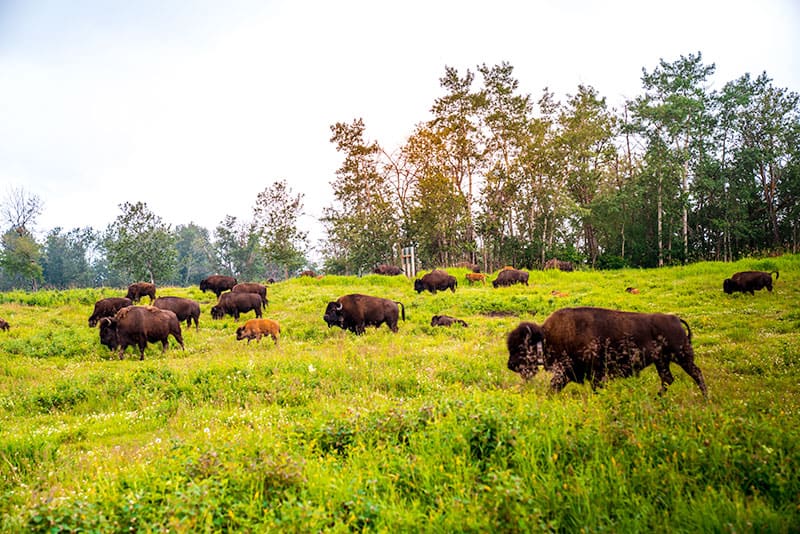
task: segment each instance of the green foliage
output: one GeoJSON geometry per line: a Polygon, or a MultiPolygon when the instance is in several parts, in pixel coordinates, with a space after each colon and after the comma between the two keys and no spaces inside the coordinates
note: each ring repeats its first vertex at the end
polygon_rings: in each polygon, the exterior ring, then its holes
{"type": "Polygon", "coordinates": [[[184,328],[186,352],[174,345],[162,356],[159,343],[148,346],[144,361],[114,358],[86,324],[95,299],[123,292],[109,288],[0,293],[0,315],[13,325],[0,338],[0,532],[161,530],[172,531],[526,531],[791,531],[800,521],[796,500],[800,490],[800,398],[796,377],[800,364],[799,255],[649,270],[624,268],[611,271],[531,271],[530,285],[501,288],[461,283],[468,269],[447,269],[460,281],[457,292],[415,293],[412,281],[402,276],[300,278],[271,285],[267,315],[282,326],[281,344],[236,342],[234,332],[244,319],[212,321],[208,312],[216,299],[194,288],[163,287],[158,292],[197,299],[202,311],[199,331],[184,328]],[[657,372],[650,367],[634,378],[614,380],[594,393],[588,385],[571,384],[558,395],[548,394],[548,372],[525,384],[506,368],[505,336],[521,320],[541,321],[556,309],[573,304],[677,313],[691,324],[696,357],[709,386],[710,400],[705,401],[690,378],[674,366],[675,384],[659,398],[657,372]],[[383,326],[361,336],[326,326],[321,317],[327,302],[352,291],[403,301],[407,316],[396,335],[383,326]],[[724,295],[720,282],[734,271],[753,269],[781,271],[772,293],[724,295]],[[444,312],[465,319],[470,327],[431,328],[430,316],[444,312]],[[640,289],[638,296],[623,291],[629,285],[640,289]]]}

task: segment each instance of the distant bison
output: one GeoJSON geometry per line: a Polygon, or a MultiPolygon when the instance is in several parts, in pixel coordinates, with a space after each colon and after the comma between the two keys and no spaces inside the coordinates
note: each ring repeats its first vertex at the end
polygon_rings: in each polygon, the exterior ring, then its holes
{"type": "Polygon", "coordinates": [[[128,290],[126,297],[130,299],[134,303],[138,302],[143,296],[149,296],[151,304],[155,298],[156,292],[156,287],[154,284],[145,282],[138,282],[128,286],[128,290]]]}
{"type": "Polygon", "coordinates": [[[200,290],[204,292],[211,291],[219,298],[222,292],[231,290],[237,283],[236,278],[230,276],[220,275],[211,275],[201,281],[199,285],[200,290]]]}
{"type": "Polygon", "coordinates": [[[300,277],[316,277],[316,273],[312,270],[303,270],[305,271],[301,271],[299,274],[300,277]]]}
{"type": "Polygon", "coordinates": [[[562,270],[560,271],[570,272],[574,271],[574,264],[569,261],[561,261],[556,258],[552,258],[544,264],[544,270],[555,269],[562,270]]]}
{"type": "Polygon", "coordinates": [[[435,294],[437,290],[445,290],[449,289],[453,292],[455,292],[457,285],[457,281],[455,277],[448,274],[446,271],[436,269],[414,281],[414,289],[419,293],[424,291],[428,291],[435,294]]]}
{"type": "Polygon", "coordinates": [[[231,290],[232,292],[237,293],[251,293],[256,294],[260,296],[262,300],[262,304],[265,308],[268,304],[267,295],[267,290],[266,286],[258,283],[237,283],[231,290]]]}
{"type": "Polygon", "coordinates": [[[529,274],[528,272],[511,268],[500,270],[496,279],[492,282],[493,288],[510,286],[517,283],[521,284],[528,285],[529,274]]]}
{"type": "Polygon", "coordinates": [[[112,317],[122,308],[132,305],[132,299],[125,297],[110,297],[99,300],[95,303],[93,312],[88,320],[89,327],[95,327],[99,320],[105,317],[112,317]]]}
{"type": "Polygon", "coordinates": [[[264,318],[262,319],[250,319],[242,326],[236,329],[236,340],[248,339],[248,345],[253,338],[258,342],[260,342],[261,337],[267,335],[271,336],[275,344],[278,345],[280,330],[279,324],[273,320],[264,318]]]}
{"type": "Polygon", "coordinates": [[[402,310],[402,319],[405,320],[405,312],[403,303],[383,298],[359,294],[348,294],[327,305],[323,318],[329,327],[338,326],[345,330],[349,330],[358,335],[364,334],[366,326],[375,326],[376,328],[385,323],[393,333],[398,331],[398,319],[401,315],[400,311],[402,310]]]}
{"type": "Polygon", "coordinates": [[[775,280],[779,279],[779,271],[773,271],[769,273],[760,271],[746,271],[736,273],[730,278],[723,281],[723,289],[726,294],[731,294],[735,292],[748,292],[753,296],[755,291],[767,288],[771,293],[773,281],[771,274],[775,272],[775,280]]]}
{"type": "Polygon", "coordinates": [[[180,322],[186,321],[187,327],[191,327],[192,321],[194,321],[195,329],[199,330],[199,325],[200,307],[199,303],[191,299],[171,296],[158,297],[153,303],[154,307],[174,312],[180,322]]]}
{"type": "Polygon", "coordinates": [[[626,287],[625,291],[631,294],[639,294],[640,292],[641,291],[637,288],[633,287],[628,286],[630,287],[626,287]]]}
{"type": "Polygon", "coordinates": [[[600,308],[580,307],[560,309],[549,316],[541,326],[530,322],[522,322],[506,337],[509,356],[507,365],[510,370],[518,373],[526,380],[535,375],[540,365],[552,372],[551,389],[557,393],[571,381],[582,383],[588,379],[594,389],[610,378],[632,376],[651,364],[655,365],[661,381],[660,395],[674,380],[669,367],[670,362],[675,362],[689,374],[706,397],[707,390],[701,370],[695,365],[689,325],[677,316],[657,313],[649,314],[618,311],[600,308]]]}
{"type": "Polygon", "coordinates": [[[373,273],[376,274],[391,276],[399,275],[403,274],[402,268],[392,265],[383,264],[374,268],[373,273]]]}
{"type": "Polygon", "coordinates": [[[238,321],[240,314],[254,311],[257,318],[262,318],[262,301],[260,295],[252,293],[230,292],[221,294],[216,305],[212,307],[210,311],[213,319],[221,319],[226,315],[231,315],[238,321]]]}
{"type": "Polygon", "coordinates": [[[0,319],[0,330],[4,331],[8,331],[10,328],[10,327],[9,323],[5,320],[1,318],[0,319]]]}
{"type": "Polygon", "coordinates": [[[138,346],[140,353],[140,359],[144,359],[144,351],[148,343],[162,342],[162,354],[166,351],[169,335],[173,336],[184,350],[184,345],[182,337],[180,324],[174,312],[157,308],[152,306],[130,306],[121,309],[112,317],[107,317],[100,319],[100,339],[102,344],[113,350],[118,349],[119,360],[123,358],[123,353],[128,346],[138,346]]]}
{"type": "Polygon", "coordinates": [[[469,272],[471,273],[466,273],[465,277],[466,277],[467,281],[471,284],[475,282],[482,282],[484,285],[486,281],[486,275],[483,273],[469,272]]]}
{"type": "Polygon", "coordinates": [[[459,324],[466,328],[468,325],[464,320],[460,319],[447,315],[434,315],[431,320],[430,326],[444,326],[448,327],[454,324],[459,324]]]}

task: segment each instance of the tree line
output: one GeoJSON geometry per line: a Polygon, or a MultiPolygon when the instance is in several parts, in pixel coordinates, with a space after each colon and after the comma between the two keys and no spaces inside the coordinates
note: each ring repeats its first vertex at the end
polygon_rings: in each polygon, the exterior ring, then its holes
{"type": "Polygon", "coordinates": [[[598,268],[633,266],[649,267],[703,260],[732,261],[744,255],[776,251],[797,251],[800,222],[800,125],[797,93],[774,86],[766,72],[753,79],[748,73],[714,91],[708,89],[715,70],[698,52],[642,71],[642,94],[613,109],[592,86],[582,85],[562,102],[546,88],[538,100],[521,91],[510,64],[482,65],[462,73],[448,66],[440,82],[444,94],[433,102],[430,119],[417,124],[403,146],[391,151],[368,139],[363,119],[332,125],[332,141],[345,158],[332,183],[336,204],[327,209],[323,218],[328,237],[325,265],[330,272],[358,272],[397,258],[396,243],[413,244],[424,266],[476,263],[489,270],[508,264],[535,269],[552,256],[598,268]]]}
{"type": "MultiPolygon", "coordinates": [[[[334,203],[325,208],[321,220],[327,233],[321,247],[323,268],[328,273],[362,274],[383,263],[399,263],[400,248],[412,245],[423,268],[469,263],[490,271],[504,264],[536,269],[553,257],[596,268],[649,267],[703,260],[731,261],[746,255],[797,250],[800,226],[800,112],[798,93],[775,86],[765,72],[755,78],[747,73],[715,90],[709,90],[715,70],[698,52],[641,71],[642,93],[614,108],[590,85],[580,85],[562,101],[546,88],[537,100],[521,90],[509,63],[462,71],[446,66],[439,83],[444,93],[433,101],[428,120],[417,123],[403,145],[391,150],[368,138],[362,118],[331,125],[331,141],[343,157],[331,183],[334,203]]],[[[191,223],[171,228],[142,203],[120,205],[121,213],[105,230],[55,228],[39,243],[29,229],[43,208],[38,197],[13,189],[1,206],[5,226],[0,253],[0,288],[37,287],[121,286],[135,279],[186,286],[213,272],[251,280],[286,277],[309,265],[308,233],[298,227],[303,194],[294,194],[284,179],[259,192],[249,221],[227,215],[212,232],[191,223]]]]}

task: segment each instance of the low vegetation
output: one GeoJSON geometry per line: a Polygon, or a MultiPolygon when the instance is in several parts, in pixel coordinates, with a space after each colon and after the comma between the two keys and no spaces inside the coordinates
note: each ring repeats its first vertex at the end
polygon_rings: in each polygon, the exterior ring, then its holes
{"type": "Polygon", "coordinates": [[[458,291],[417,294],[408,278],[383,276],[300,278],[271,285],[266,316],[281,323],[281,343],[236,341],[235,330],[253,315],[212,321],[209,312],[215,296],[195,288],[161,287],[158,294],[193,298],[201,302],[200,330],[184,327],[185,351],[173,342],[164,356],[158,343],[148,347],[142,362],[130,348],[121,362],[104,347],[87,321],[97,298],[125,294],[114,288],[0,293],[0,314],[12,327],[0,335],[0,529],[5,532],[212,531],[377,531],[792,532],[800,526],[800,255],[649,270],[530,272],[530,286],[467,285],[464,269],[449,269],[459,280],[458,291]],[[677,313],[691,325],[696,355],[710,391],[706,402],[690,378],[674,365],[675,382],[663,398],[656,395],[660,382],[652,366],[635,378],[613,381],[595,393],[588,385],[569,384],[559,395],[548,394],[548,372],[525,384],[506,368],[505,336],[521,319],[540,322],[558,307],[590,305],[633,311],[677,313]],[[407,314],[396,335],[384,326],[360,336],[325,325],[321,318],[327,302],[354,291],[403,301],[407,314]],[[724,295],[721,281],[737,270],[781,271],[773,293],[724,295]],[[434,314],[448,314],[465,320],[469,326],[430,327],[434,314]]]}

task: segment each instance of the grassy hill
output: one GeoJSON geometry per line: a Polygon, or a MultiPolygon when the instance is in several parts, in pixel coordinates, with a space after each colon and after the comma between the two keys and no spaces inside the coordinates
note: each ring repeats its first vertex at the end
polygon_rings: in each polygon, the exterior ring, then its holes
{"type": "Polygon", "coordinates": [[[266,315],[282,324],[281,344],[236,342],[234,332],[249,317],[213,321],[208,313],[216,298],[195,288],[159,288],[158,294],[196,298],[202,307],[199,331],[184,327],[185,352],[173,342],[163,356],[159,344],[149,345],[143,362],[130,348],[121,362],[104,347],[86,321],[97,298],[124,295],[119,289],[0,293],[0,316],[12,325],[0,338],[0,530],[10,532],[283,530],[288,531],[514,531],[791,532],[800,527],[800,255],[727,263],[704,263],[664,269],[599,272],[531,272],[531,286],[504,288],[466,284],[464,269],[448,269],[460,280],[456,293],[417,294],[406,277],[346,277],[302,278],[271,285],[266,315]],[[616,380],[594,393],[588,385],[571,384],[557,396],[548,394],[549,373],[540,373],[527,385],[506,368],[505,335],[522,320],[542,321],[554,310],[578,304],[634,311],[677,313],[691,325],[696,358],[710,390],[708,402],[681,368],[671,366],[676,380],[666,395],[658,398],[659,379],[652,365],[636,378],[616,380]],[[354,291],[403,301],[407,314],[398,334],[370,327],[363,337],[328,326],[321,320],[327,302],[354,291]],[[780,270],[774,293],[724,295],[721,281],[737,270],[780,270]],[[465,319],[469,328],[430,328],[430,316],[443,313],[465,319]],[[625,293],[627,286],[638,287],[640,294],[625,293]]]}

